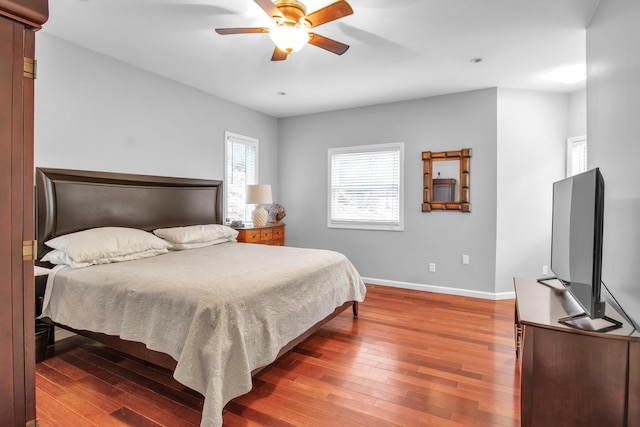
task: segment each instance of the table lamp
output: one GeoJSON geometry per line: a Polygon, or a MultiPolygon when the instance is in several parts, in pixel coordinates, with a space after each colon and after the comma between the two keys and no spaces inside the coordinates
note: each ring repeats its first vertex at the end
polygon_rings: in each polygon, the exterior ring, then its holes
{"type": "Polygon", "coordinates": [[[266,224],[268,216],[267,210],[259,205],[264,204],[272,204],[272,197],[271,186],[267,184],[247,185],[246,200],[246,204],[255,204],[256,206],[252,213],[252,220],[254,227],[264,227],[266,224]]]}

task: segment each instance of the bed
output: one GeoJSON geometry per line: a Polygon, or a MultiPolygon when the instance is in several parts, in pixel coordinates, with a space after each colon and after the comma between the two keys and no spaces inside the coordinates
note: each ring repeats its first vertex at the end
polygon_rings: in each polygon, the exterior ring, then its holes
{"type": "MultiPolygon", "coordinates": [[[[333,251],[237,243],[232,238],[193,249],[167,251],[140,259],[74,268],[58,264],[49,276],[45,293],[42,316],[58,325],[147,361],[172,370],[175,379],[205,396],[201,426],[222,425],[222,408],[230,400],[251,390],[251,376],[309,336],[332,318],[351,307],[355,317],[358,303],[364,299],[366,286],[346,256],[333,251]]],[[[222,181],[41,168],[36,171],[37,226],[39,265],[51,266],[43,262],[53,254],[45,242],[80,234],[125,229],[148,235],[156,229],[181,230],[204,224],[221,224],[222,181]]]]}

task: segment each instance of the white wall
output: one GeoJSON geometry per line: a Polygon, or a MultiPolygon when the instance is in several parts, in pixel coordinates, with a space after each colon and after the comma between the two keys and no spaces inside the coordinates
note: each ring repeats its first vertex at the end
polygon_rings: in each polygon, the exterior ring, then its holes
{"type": "Polygon", "coordinates": [[[640,155],[640,52],[637,45],[640,38],[640,3],[636,0],[601,0],[587,31],[587,63],[588,79],[587,90],[589,167],[599,166],[605,181],[605,212],[603,262],[603,280],[628,313],[640,325],[640,169],[638,162],[640,155]]]}
{"type": "Polygon", "coordinates": [[[388,104],[281,119],[279,123],[280,153],[280,167],[279,182],[283,197],[280,202],[287,209],[287,245],[335,249],[346,254],[362,275],[378,282],[425,289],[435,286],[467,290],[470,295],[493,296],[495,273],[496,203],[496,89],[483,90],[388,104]],[[394,142],[405,142],[405,228],[404,232],[327,229],[327,148],[394,142]],[[458,150],[462,148],[472,148],[471,171],[471,213],[451,212],[421,212],[422,194],[422,151],[458,150]],[[470,265],[463,265],[461,261],[462,254],[470,255],[470,265]],[[436,273],[428,273],[429,262],[436,263],[436,273]]]}
{"type": "Polygon", "coordinates": [[[553,182],[565,177],[566,142],[569,112],[569,97],[564,94],[506,89],[498,89],[497,189],[496,244],[496,292],[513,291],[513,276],[542,277],[542,266],[550,264],[550,250],[552,195],[553,182]]]}
{"type": "Polygon", "coordinates": [[[36,84],[35,125],[35,165],[51,167],[215,179],[223,179],[224,132],[229,131],[260,139],[260,181],[272,183],[277,197],[277,120],[273,118],[78,46],[42,32],[37,40],[38,76],[36,84]]]}

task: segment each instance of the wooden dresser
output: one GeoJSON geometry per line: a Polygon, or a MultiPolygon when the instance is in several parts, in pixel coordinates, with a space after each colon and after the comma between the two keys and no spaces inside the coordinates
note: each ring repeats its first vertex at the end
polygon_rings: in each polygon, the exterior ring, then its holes
{"type": "MultiPolygon", "coordinates": [[[[622,322],[624,327],[606,332],[575,329],[559,323],[557,319],[583,311],[560,283],[544,285],[534,279],[517,277],[515,281],[516,301],[516,354],[520,356],[521,370],[521,427],[546,427],[550,426],[577,427],[592,426],[625,427],[640,426],[640,335],[626,319],[611,305],[607,304],[606,315],[622,322]]],[[[596,326],[605,320],[576,319],[585,327],[596,326]]]]}
{"type": "Polygon", "coordinates": [[[235,228],[239,233],[237,237],[238,242],[263,244],[281,246],[285,245],[285,224],[275,224],[273,225],[267,225],[263,227],[257,227],[235,228]]]}

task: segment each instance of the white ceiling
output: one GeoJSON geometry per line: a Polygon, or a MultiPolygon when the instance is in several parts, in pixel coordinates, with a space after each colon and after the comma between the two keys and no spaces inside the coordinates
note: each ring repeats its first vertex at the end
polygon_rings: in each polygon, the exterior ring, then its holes
{"type": "MultiPolygon", "coordinates": [[[[340,57],[310,44],[281,62],[269,61],[274,48],[268,34],[217,35],[214,27],[268,27],[273,21],[251,0],[49,0],[50,16],[42,31],[274,117],[284,117],[492,87],[568,92],[583,87],[585,83],[568,85],[547,81],[541,76],[561,66],[585,63],[585,29],[599,0],[348,0],[355,14],[314,28],[314,32],[350,45],[350,49],[340,57]],[[484,58],[479,64],[469,62],[474,57],[484,58]]],[[[333,0],[303,0],[309,13],[326,5],[333,0]]]]}

